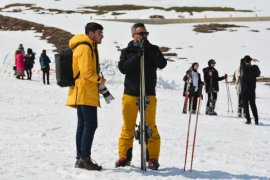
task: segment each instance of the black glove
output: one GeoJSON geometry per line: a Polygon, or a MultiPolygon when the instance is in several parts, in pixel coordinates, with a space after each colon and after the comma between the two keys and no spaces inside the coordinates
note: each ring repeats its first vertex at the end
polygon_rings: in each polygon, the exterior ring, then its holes
{"type": "Polygon", "coordinates": [[[139,48],[137,51],[137,55],[140,57],[143,55],[144,51],[142,48],[139,48]]]}
{"type": "Polygon", "coordinates": [[[227,79],[227,74],[226,75],[225,73],[224,78],[227,79]]]}

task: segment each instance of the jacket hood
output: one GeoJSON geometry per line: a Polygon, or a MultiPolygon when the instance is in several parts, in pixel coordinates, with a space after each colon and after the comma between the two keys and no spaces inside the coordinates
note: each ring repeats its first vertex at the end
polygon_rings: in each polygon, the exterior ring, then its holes
{"type": "Polygon", "coordinates": [[[74,48],[78,43],[86,42],[92,44],[94,43],[94,41],[90,39],[87,35],[83,34],[79,34],[74,36],[69,40],[69,46],[70,48],[74,48]]]}

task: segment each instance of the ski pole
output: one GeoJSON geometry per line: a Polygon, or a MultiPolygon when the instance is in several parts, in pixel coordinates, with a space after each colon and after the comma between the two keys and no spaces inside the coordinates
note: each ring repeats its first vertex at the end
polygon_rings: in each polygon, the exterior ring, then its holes
{"type": "MultiPolygon", "coordinates": [[[[228,99],[228,107],[230,102],[232,113],[233,111],[233,107],[231,98],[229,85],[227,79],[226,80],[227,89],[228,99]]],[[[228,110],[229,112],[229,109],[228,110]]]]}
{"type": "Polygon", "coordinates": [[[192,155],[191,160],[190,173],[192,170],[193,164],[194,154],[195,148],[196,138],[197,130],[198,120],[200,108],[201,99],[201,95],[200,94],[199,99],[197,110],[196,119],[195,128],[193,140],[192,155]]]}
{"type": "MultiPolygon", "coordinates": [[[[186,146],[185,156],[184,167],[184,171],[186,171],[186,167],[187,157],[188,150],[189,140],[190,127],[191,121],[191,116],[192,112],[191,109],[192,109],[190,105],[189,115],[188,130],[187,131],[186,146]]],[[[191,99],[191,104],[193,104],[193,100],[194,96],[192,96],[191,99]]]]}
{"type": "Polygon", "coordinates": [[[229,112],[229,99],[228,86],[227,79],[225,83],[226,83],[227,99],[228,109],[228,114],[229,112]]]}

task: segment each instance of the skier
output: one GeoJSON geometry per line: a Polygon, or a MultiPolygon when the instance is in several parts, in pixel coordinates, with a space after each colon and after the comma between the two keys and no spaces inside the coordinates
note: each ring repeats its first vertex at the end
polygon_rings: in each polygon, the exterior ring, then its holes
{"type": "Polygon", "coordinates": [[[233,80],[235,84],[236,92],[237,90],[238,100],[238,117],[242,117],[243,109],[243,105],[241,93],[241,83],[240,81],[243,69],[244,62],[244,58],[242,58],[240,62],[240,65],[236,70],[234,74],[234,78],[233,79],[235,80],[233,80]]]}
{"type": "Polygon", "coordinates": [[[215,104],[217,100],[217,94],[219,90],[219,81],[226,79],[227,79],[227,74],[226,74],[220,78],[218,72],[215,68],[216,62],[214,59],[212,59],[208,61],[208,67],[204,68],[203,70],[204,76],[204,80],[206,87],[206,92],[208,95],[208,97],[206,109],[206,114],[209,115],[216,115],[218,114],[214,111],[215,107],[215,104]]]}
{"type": "Polygon", "coordinates": [[[249,103],[251,108],[255,123],[257,126],[259,123],[258,114],[256,104],[255,102],[256,96],[255,92],[256,88],[256,77],[259,77],[261,72],[258,66],[251,63],[255,61],[255,60],[250,57],[248,55],[244,57],[244,61],[245,65],[243,67],[241,79],[241,93],[243,101],[244,108],[244,112],[247,122],[246,120],[246,124],[251,124],[251,120],[249,112],[249,103]]]}
{"type": "MultiPolygon", "coordinates": [[[[191,104],[192,98],[193,96],[192,110],[192,114],[194,114],[196,113],[197,105],[197,100],[198,98],[201,94],[201,89],[203,85],[203,83],[201,80],[201,78],[200,73],[197,72],[199,67],[199,64],[196,62],[194,62],[191,67],[186,73],[186,74],[183,79],[185,82],[185,89],[188,87],[189,105],[189,110],[191,110],[191,104]],[[190,86],[188,86],[187,81],[190,77],[189,85],[190,86]]],[[[185,96],[186,94],[188,92],[184,92],[185,96]]]]}
{"type": "Polygon", "coordinates": [[[156,124],[155,119],[157,102],[155,89],[157,77],[156,74],[157,68],[162,69],[168,64],[166,60],[157,46],[151,44],[147,39],[148,33],[143,23],[137,23],[132,26],[131,31],[133,40],[129,42],[128,46],[121,51],[120,62],[119,60],[118,66],[121,73],[125,74],[124,91],[122,102],[123,126],[118,145],[119,151],[119,158],[114,165],[117,167],[129,166],[132,158],[133,139],[135,131],[136,119],[139,107],[135,105],[140,95],[140,59],[144,52],[145,64],[145,88],[146,94],[149,98],[149,103],[146,108],[146,123],[148,124],[148,128],[152,131],[152,135],[148,140],[148,155],[147,159],[148,163],[148,168],[157,170],[159,166],[159,161],[158,163],[160,148],[160,138],[156,124]],[[143,49],[140,48],[140,44],[143,40],[143,49]]]}

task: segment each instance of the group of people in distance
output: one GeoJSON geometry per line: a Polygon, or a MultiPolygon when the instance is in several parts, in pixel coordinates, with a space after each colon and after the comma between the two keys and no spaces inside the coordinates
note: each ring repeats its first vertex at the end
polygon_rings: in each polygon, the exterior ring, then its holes
{"type": "MultiPolygon", "coordinates": [[[[219,81],[226,80],[227,82],[227,74],[220,77],[218,73],[217,69],[215,69],[216,61],[212,59],[208,61],[208,67],[203,69],[204,79],[204,84],[201,79],[200,73],[198,73],[199,64],[195,62],[187,72],[183,79],[185,81],[184,96],[189,96],[189,107],[190,113],[196,114],[197,103],[197,99],[202,96],[203,85],[205,85],[205,90],[208,96],[205,114],[210,115],[218,115],[215,111],[215,106],[217,99],[217,94],[219,91],[219,81]]],[[[238,117],[242,117],[243,114],[246,119],[246,124],[251,124],[251,120],[249,110],[249,103],[254,117],[255,124],[258,125],[259,121],[257,109],[255,101],[256,97],[255,93],[256,85],[256,78],[260,76],[260,70],[258,66],[254,64],[255,60],[248,55],[241,59],[240,63],[240,67],[235,71],[233,80],[236,85],[237,92],[238,96],[238,117]]],[[[184,110],[183,113],[187,113],[184,110]]]]}
{"type": "MultiPolygon", "coordinates": [[[[119,71],[125,75],[124,86],[124,90],[122,100],[122,115],[123,123],[122,128],[118,142],[118,158],[115,164],[115,168],[128,166],[131,164],[133,153],[133,144],[136,125],[136,120],[139,109],[137,103],[140,97],[140,67],[142,56],[145,60],[145,91],[150,103],[146,107],[146,123],[151,133],[147,139],[147,154],[146,159],[149,169],[158,170],[159,166],[160,144],[160,137],[156,123],[156,116],[157,100],[156,95],[157,69],[162,69],[166,67],[167,62],[157,45],[152,45],[147,38],[149,34],[144,24],[140,23],[136,23],[131,28],[131,40],[126,47],[121,52],[118,64],[119,71]]],[[[76,153],[76,158],[75,167],[83,169],[99,171],[103,168],[92,160],[92,146],[95,133],[98,126],[97,108],[100,107],[99,96],[99,85],[104,85],[106,81],[100,72],[99,61],[98,44],[101,44],[103,37],[103,26],[94,22],[86,23],[85,30],[85,34],[78,34],[73,36],[69,41],[69,47],[73,49],[73,75],[75,79],[75,85],[70,86],[66,105],[77,109],[76,153]]],[[[211,115],[216,115],[215,108],[215,103],[217,99],[217,93],[219,89],[218,81],[227,79],[227,75],[220,77],[217,70],[215,69],[216,61],[212,59],[208,61],[208,67],[203,70],[204,74],[204,83],[202,81],[198,72],[199,64],[194,62],[185,77],[185,80],[190,79],[188,88],[190,98],[195,97],[191,108],[193,113],[196,112],[196,99],[201,96],[202,86],[204,84],[208,98],[206,114],[211,115]]],[[[250,102],[254,103],[254,96],[256,84],[256,77],[259,76],[259,68],[255,65],[251,65],[252,60],[248,55],[244,59],[244,64],[241,68],[240,82],[242,89],[241,93],[245,107],[250,102]],[[250,91],[250,86],[253,88],[251,93],[244,90],[250,91]]],[[[248,125],[250,122],[248,108],[244,108],[248,125]]],[[[255,123],[258,124],[258,117],[255,112],[254,108],[255,123]]]]}
{"type": "MultiPolygon", "coordinates": [[[[32,68],[34,67],[35,61],[35,57],[36,53],[30,48],[27,49],[27,53],[25,55],[25,51],[24,48],[22,44],[20,44],[18,48],[15,52],[15,65],[13,68],[14,71],[17,79],[21,79],[23,80],[25,75],[24,71],[26,71],[28,81],[32,79],[32,68]]],[[[46,54],[46,50],[43,50],[40,56],[39,60],[42,72],[43,72],[43,83],[46,84],[45,77],[46,75],[47,84],[51,84],[49,82],[49,77],[50,65],[49,65],[51,62],[49,58],[46,54]]]]}

